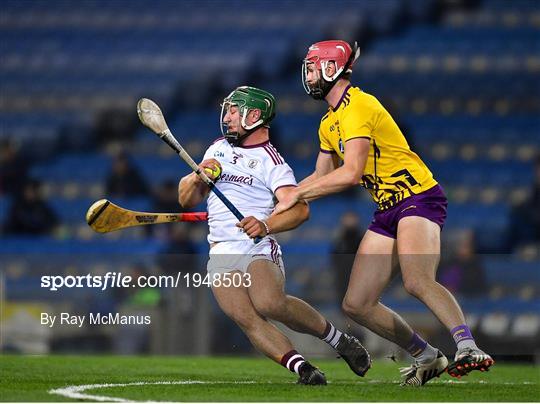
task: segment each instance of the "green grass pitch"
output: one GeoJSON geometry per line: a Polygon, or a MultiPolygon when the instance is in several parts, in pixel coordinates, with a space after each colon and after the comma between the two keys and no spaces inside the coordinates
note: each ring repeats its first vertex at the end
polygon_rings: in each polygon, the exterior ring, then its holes
{"type": "Polygon", "coordinates": [[[398,365],[386,359],[377,360],[365,378],[356,377],[342,360],[313,360],[326,374],[329,382],[327,386],[296,386],[296,376],[266,358],[250,358],[146,357],[86,356],[17,356],[5,355],[0,357],[0,401],[80,401],[76,398],[71,398],[49,393],[53,389],[85,385],[101,385],[84,389],[78,393],[92,396],[89,401],[105,400],[109,397],[116,401],[132,400],[141,401],[306,401],[328,402],[353,401],[537,401],[540,396],[540,368],[526,365],[496,364],[488,373],[474,372],[459,382],[445,374],[420,388],[400,387],[398,383],[398,365]],[[112,384],[125,384],[118,387],[112,384]]]}

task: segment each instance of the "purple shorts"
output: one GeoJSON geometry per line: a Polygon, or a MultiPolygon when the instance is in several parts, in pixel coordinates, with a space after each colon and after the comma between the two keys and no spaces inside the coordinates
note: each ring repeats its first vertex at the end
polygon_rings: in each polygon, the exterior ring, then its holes
{"type": "Polygon", "coordinates": [[[398,224],[401,219],[410,216],[417,216],[426,218],[439,225],[442,230],[447,214],[447,199],[441,186],[437,185],[419,194],[413,195],[401,201],[396,205],[385,211],[376,211],[373,219],[368,229],[377,233],[396,239],[398,224]]]}

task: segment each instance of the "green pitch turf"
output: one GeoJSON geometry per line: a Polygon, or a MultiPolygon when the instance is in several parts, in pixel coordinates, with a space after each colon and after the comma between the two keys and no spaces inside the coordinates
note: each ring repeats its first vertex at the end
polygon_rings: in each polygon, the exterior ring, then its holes
{"type": "Polygon", "coordinates": [[[138,357],[92,356],[8,356],[0,356],[0,401],[79,401],[48,392],[53,389],[84,385],[125,384],[130,385],[87,388],[79,393],[94,396],[90,401],[96,401],[103,397],[117,398],[113,401],[133,400],[142,401],[317,401],[506,401],[537,401],[540,397],[540,368],[531,366],[498,364],[488,373],[474,372],[460,382],[445,375],[421,388],[400,387],[398,383],[398,365],[385,359],[376,361],[365,379],[352,374],[343,360],[313,360],[325,372],[330,384],[326,386],[298,386],[294,375],[269,360],[261,358],[138,357]]]}

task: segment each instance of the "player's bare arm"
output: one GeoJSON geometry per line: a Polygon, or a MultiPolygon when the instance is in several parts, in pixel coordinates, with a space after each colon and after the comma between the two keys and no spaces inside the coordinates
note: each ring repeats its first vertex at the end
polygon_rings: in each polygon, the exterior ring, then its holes
{"type": "MultiPolygon", "coordinates": [[[[292,208],[277,215],[273,215],[268,219],[263,221],[259,220],[252,216],[246,218],[236,225],[243,229],[249,237],[253,238],[258,237],[264,237],[270,234],[274,234],[294,229],[306,221],[309,217],[309,208],[307,203],[303,201],[298,201],[292,208]]],[[[284,198],[296,188],[294,187],[284,187],[278,189],[275,194],[278,201],[284,198]]]]}
{"type": "Polygon", "coordinates": [[[340,192],[352,186],[358,185],[362,177],[367,159],[370,146],[369,140],[364,138],[357,138],[349,140],[345,144],[344,164],[340,167],[321,177],[309,184],[297,188],[296,192],[299,199],[315,199],[327,195],[340,192]]]}
{"type": "MultiPolygon", "coordinates": [[[[185,208],[192,208],[204,200],[208,195],[210,191],[209,187],[204,183],[196,173],[192,172],[181,179],[178,188],[180,205],[185,208]]],[[[200,163],[199,167],[204,170],[207,175],[210,179],[215,180],[215,168],[218,167],[221,172],[221,164],[215,159],[207,159],[200,163]]]]}
{"type": "Polygon", "coordinates": [[[363,174],[368,155],[370,144],[369,140],[364,138],[357,138],[347,141],[345,144],[344,165],[319,178],[306,184],[303,184],[296,188],[282,200],[276,207],[274,214],[278,214],[290,208],[299,200],[313,200],[331,194],[340,192],[350,187],[358,184],[363,174]]]}
{"type": "Polygon", "coordinates": [[[334,153],[329,153],[319,152],[316,163],[315,170],[312,174],[307,177],[300,182],[299,185],[305,185],[312,182],[321,177],[328,174],[339,167],[339,157],[334,153]]]}

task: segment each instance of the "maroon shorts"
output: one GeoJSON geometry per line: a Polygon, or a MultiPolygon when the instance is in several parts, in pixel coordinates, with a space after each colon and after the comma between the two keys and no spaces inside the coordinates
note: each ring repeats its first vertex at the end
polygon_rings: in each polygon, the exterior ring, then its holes
{"type": "Polygon", "coordinates": [[[447,199],[441,186],[437,185],[419,194],[413,195],[401,201],[396,205],[385,211],[376,211],[373,219],[368,229],[377,233],[396,239],[398,224],[402,218],[410,216],[417,216],[426,218],[439,225],[442,230],[447,214],[447,199]]]}

